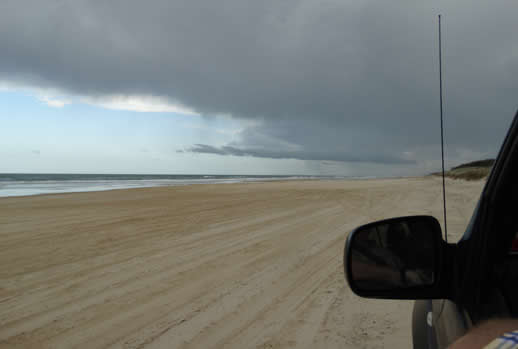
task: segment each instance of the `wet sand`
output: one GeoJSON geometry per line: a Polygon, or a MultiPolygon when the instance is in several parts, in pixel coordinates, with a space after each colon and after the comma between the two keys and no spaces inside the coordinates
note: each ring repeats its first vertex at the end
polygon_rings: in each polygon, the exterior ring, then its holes
{"type": "MultiPolygon", "coordinates": [[[[342,265],[343,246],[348,232],[358,225],[380,219],[403,215],[426,214],[442,217],[441,178],[428,177],[407,179],[271,182],[167,187],[7,198],[0,198],[0,347],[5,348],[98,348],[105,347],[128,348],[292,348],[411,348],[411,301],[366,300],[353,295],[344,281],[342,265]]],[[[450,241],[458,239],[467,224],[484,183],[447,180],[450,241]]]]}

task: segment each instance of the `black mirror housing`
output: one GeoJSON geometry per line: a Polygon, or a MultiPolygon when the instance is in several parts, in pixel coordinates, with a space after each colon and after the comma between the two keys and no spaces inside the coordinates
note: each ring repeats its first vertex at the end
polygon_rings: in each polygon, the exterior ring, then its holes
{"type": "Polygon", "coordinates": [[[350,287],[354,293],[362,297],[388,299],[430,299],[447,298],[447,281],[445,275],[445,268],[447,259],[451,261],[449,245],[443,241],[439,222],[433,216],[408,216],[379,221],[364,225],[357,228],[350,233],[347,239],[344,252],[344,271],[350,287]]]}

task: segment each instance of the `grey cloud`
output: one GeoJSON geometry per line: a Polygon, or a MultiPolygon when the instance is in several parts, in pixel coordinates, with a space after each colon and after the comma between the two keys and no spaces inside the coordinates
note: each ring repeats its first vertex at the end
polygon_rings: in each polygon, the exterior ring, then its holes
{"type": "Polygon", "coordinates": [[[384,159],[389,155],[396,159],[409,152],[419,161],[429,153],[419,153],[420,148],[438,147],[438,99],[436,14],[440,11],[444,14],[444,63],[446,139],[451,155],[467,148],[475,153],[495,153],[518,104],[518,65],[516,40],[518,4],[512,1],[442,1],[433,3],[400,1],[274,0],[244,2],[239,0],[207,1],[100,1],[48,2],[15,0],[0,2],[0,80],[41,87],[52,87],[74,94],[98,97],[113,94],[135,94],[158,95],[183,104],[205,115],[228,114],[235,118],[260,121],[241,133],[241,141],[227,144],[237,149],[267,149],[273,156],[279,152],[309,154],[351,154],[368,159],[384,159]]]}
{"type": "Polygon", "coordinates": [[[294,151],[278,150],[278,151],[263,149],[246,149],[229,146],[216,147],[203,144],[196,144],[187,150],[188,152],[221,155],[244,156],[248,156],[264,158],[281,159],[316,160],[320,160],[340,162],[371,162],[383,164],[414,164],[415,161],[402,158],[398,158],[388,154],[379,153],[372,157],[360,156],[356,154],[338,153],[332,153],[328,151],[323,152],[319,151],[294,151]]]}

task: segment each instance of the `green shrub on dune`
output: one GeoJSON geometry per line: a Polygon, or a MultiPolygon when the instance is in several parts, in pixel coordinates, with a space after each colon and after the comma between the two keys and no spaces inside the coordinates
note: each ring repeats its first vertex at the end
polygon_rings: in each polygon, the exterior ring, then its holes
{"type": "MultiPolygon", "coordinates": [[[[495,159],[488,159],[484,160],[481,160],[459,165],[459,166],[454,167],[450,170],[445,172],[445,176],[449,178],[455,179],[472,180],[478,180],[486,178],[489,174],[494,163],[495,159]]],[[[438,173],[433,173],[433,175],[441,176],[441,172],[436,172],[438,173]]]]}

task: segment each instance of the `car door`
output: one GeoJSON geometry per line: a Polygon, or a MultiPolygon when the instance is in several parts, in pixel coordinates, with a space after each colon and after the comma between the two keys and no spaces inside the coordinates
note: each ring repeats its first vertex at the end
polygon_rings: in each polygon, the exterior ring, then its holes
{"type": "Polygon", "coordinates": [[[517,113],[500,150],[499,154],[484,188],[472,218],[462,238],[457,245],[457,257],[454,278],[452,282],[454,290],[453,300],[435,300],[425,301],[427,306],[420,305],[426,315],[421,314],[418,321],[426,321],[429,328],[428,347],[445,348],[475,325],[488,318],[508,316],[517,312],[512,306],[518,302],[518,292],[515,268],[518,262],[516,254],[511,253],[510,247],[516,236],[518,221],[515,210],[518,206],[518,113],[517,113]]]}

